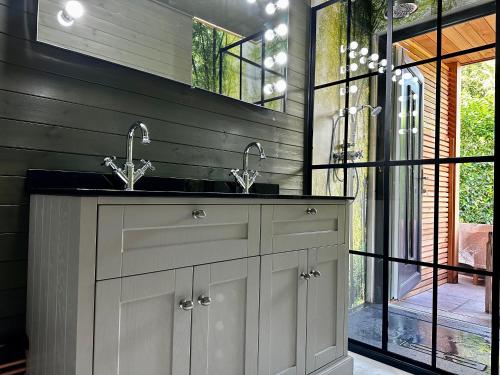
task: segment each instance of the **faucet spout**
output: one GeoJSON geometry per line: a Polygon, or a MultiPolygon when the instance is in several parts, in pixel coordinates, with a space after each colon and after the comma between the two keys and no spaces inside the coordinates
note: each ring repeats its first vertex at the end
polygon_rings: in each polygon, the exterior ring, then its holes
{"type": "Polygon", "coordinates": [[[253,142],[246,146],[246,147],[243,154],[243,169],[244,171],[248,170],[249,156],[250,150],[254,147],[258,149],[260,155],[260,159],[265,159],[266,157],[264,150],[262,146],[259,142],[253,142]]]}
{"type": "Polygon", "coordinates": [[[147,127],[142,121],[136,121],[130,128],[127,135],[127,146],[126,163],[133,163],[133,148],[134,134],[136,129],[140,128],[142,135],[142,144],[148,144],[151,142],[149,136],[149,132],[147,127]]]}

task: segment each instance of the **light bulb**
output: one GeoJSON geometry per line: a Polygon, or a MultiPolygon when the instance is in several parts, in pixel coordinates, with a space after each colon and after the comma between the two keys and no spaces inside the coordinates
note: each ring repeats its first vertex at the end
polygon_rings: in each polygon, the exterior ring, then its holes
{"type": "Polygon", "coordinates": [[[370,60],[374,61],[378,61],[379,57],[380,56],[376,53],[375,53],[370,56],[370,60]]]}
{"type": "Polygon", "coordinates": [[[65,11],[67,15],[74,19],[77,19],[81,17],[84,13],[84,9],[82,5],[79,1],[73,0],[71,0],[66,3],[65,7],[65,11]]]}
{"type": "Polygon", "coordinates": [[[383,74],[385,72],[385,68],[381,66],[381,67],[378,68],[378,72],[381,74],[383,74]]]}
{"type": "Polygon", "coordinates": [[[358,42],[354,41],[352,41],[349,46],[351,50],[355,50],[357,49],[359,45],[358,42]]]}
{"type": "Polygon", "coordinates": [[[276,11],[276,5],[272,3],[268,3],[265,8],[266,13],[269,15],[273,15],[276,11]]]}
{"type": "Polygon", "coordinates": [[[402,79],[400,79],[398,83],[399,83],[399,85],[403,86],[404,84],[404,80],[402,79]]]}
{"type": "Polygon", "coordinates": [[[277,64],[282,65],[286,64],[287,60],[287,54],[284,52],[282,51],[275,55],[274,59],[277,64]]]}
{"type": "Polygon", "coordinates": [[[341,87],[340,90],[340,94],[341,96],[345,96],[346,92],[346,89],[343,87],[341,87]]]}
{"type": "Polygon", "coordinates": [[[276,35],[274,31],[270,29],[268,29],[264,34],[266,41],[270,41],[274,40],[275,36],[276,35]]]}
{"type": "Polygon", "coordinates": [[[354,59],[356,56],[357,55],[355,51],[350,51],[349,53],[349,57],[352,59],[354,59]]]}
{"type": "Polygon", "coordinates": [[[376,64],[372,61],[368,63],[368,68],[373,70],[374,69],[376,68],[376,64]]]}
{"type": "Polygon", "coordinates": [[[289,0],[279,0],[276,2],[276,6],[280,9],[284,9],[288,8],[289,4],[289,0]]]}
{"type": "Polygon", "coordinates": [[[288,27],[286,24],[282,23],[281,23],[274,29],[276,34],[282,37],[286,36],[288,32],[288,27]]]}
{"type": "Polygon", "coordinates": [[[412,128],[412,130],[411,130],[413,134],[419,133],[418,132],[418,128],[412,128]]]}
{"type": "Polygon", "coordinates": [[[392,81],[395,82],[397,81],[397,76],[395,75],[392,76],[392,81]]]}
{"type": "Polygon", "coordinates": [[[402,74],[402,70],[400,69],[396,69],[394,73],[395,73],[396,76],[398,76],[402,74]]]}
{"type": "Polygon", "coordinates": [[[364,47],[360,49],[360,53],[363,57],[364,56],[368,55],[369,51],[368,48],[364,47]]]}
{"type": "Polygon", "coordinates": [[[364,56],[362,56],[361,58],[360,56],[359,63],[363,65],[366,64],[367,60],[368,59],[364,56]]]}
{"type": "Polygon", "coordinates": [[[412,113],[413,117],[417,117],[418,113],[415,109],[412,113]]]}
{"type": "Polygon", "coordinates": [[[381,61],[380,59],[380,64],[381,66],[386,67],[387,65],[387,61],[386,59],[382,59],[381,61]]]}
{"type": "Polygon", "coordinates": [[[275,88],[277,92],[281,93],[285,92],[287,85],[286,81],[283,79],[279,79],[274,85],[275,88]]]}
{"type": "Polygon", "coordinates": [[[74,19],[68,17],[63,10],[60,10],[57,14],[57,19],[60,25],[67,27],[72,26],[74,23],[74,19]]]}
{"type": "Polygon", "coordinates": [[[264,60],[264,66],[269,69],[273,67],[275,62],[273,58],[274,57],[266,57],[264,60]]]}
{"type": "Polygon", "coordinates": [[[272,84],[266,84],[265,86],[264,84],[263,90],[264,94],[269,95],[271,95],[273,92],[274,91],[273,86],[272,84]]]}
{"type": "Polygon", "coordinates": [[[357,113],[358,112],[358,108],[354,106],[352,107],[350,107],[348,111],[349,113],[349,114],[353,115],[357,113]]]}
{"type": "Polygon", "coordinates": [[[356,93],[358,91],[358,87],[355,85],[351,86],[349,86],[349,92],[352,94],[356,93]]]}
{"type": "Polygon", "coordinates": [[[354,72],[358,70],[358,64],[354,63],[350,64],[350,71],[353,71],[354,72]]]}

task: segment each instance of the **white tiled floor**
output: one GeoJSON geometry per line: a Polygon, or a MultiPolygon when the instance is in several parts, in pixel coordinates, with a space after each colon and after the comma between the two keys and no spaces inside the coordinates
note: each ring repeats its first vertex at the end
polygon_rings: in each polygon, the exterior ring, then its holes
{"type": "Polygon", "coordinates": [[[370,359],[351,352],[349,354],[354,360],[354,375],[411,375],[408,373],[400,370],[370,359]]]}

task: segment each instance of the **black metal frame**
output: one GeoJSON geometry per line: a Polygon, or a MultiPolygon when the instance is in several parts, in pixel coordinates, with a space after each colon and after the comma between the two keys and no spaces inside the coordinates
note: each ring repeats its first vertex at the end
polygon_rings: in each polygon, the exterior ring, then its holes
{"type": "MultiPolygon", "coordinates": [[[[400,69],[431,63],[436,63],[435,155],[433,159],[407,160],[391,160],[391,148],[392,98],[393,84],[390,74],[385,74],[385,103],[383,133],[384,139],[382,160],[362,162],[348,162],[345,146],[343,163],[312,165],[313,142],[314,96],[316,90],[375,76],[384,76],[375,71],[351,78],[348,71],[344,79],[315,86],[315,68],[317,12],[342,0],[330,0],[312,8],[310,38],[308,106],[305,139],[305,160],[304,189],[306,194],[312,194],[312,170],[337,168],[344,170],[344,195],[347,195],[346,175],[348,169],[363,167],[375,167],[383,170],[383,192],[388,195],[390,183],[390,169],[395,166],[416,165],[435,165],[433,262],[427,262],[397,258],[390,255],[389,245],[390,227],[389,218],[390,200],[385,196],[383,202],[384,209],[382,242],[383,246],[382,253],[370,253],[351,250],[349,254],[379,259],[383,262],[383,275],[382,346],[378,348],[349,338],[349,349],[414,373],[425,374],[451,374],[437,367],[436,363],[438,302],[438,273],[441,269],[485,276],[492,278],[491,359],[491,375],[499,375],[499,357],[500,321],[499,314],[500,302],[498,297],[500,292],[500,254],[493,254],[493,271],[467,268],[438,263],[439,168],[441,164],[494,163],[494,185],[498,184],[499,173],[497,159],[499,142],[495,142],[494,156],[457,157],[440,157],[440,133],[441,65],[446,59],[484,50],[496,48],[496,43],[459,51],[448,54],[442,54],[442,31],[444,27],[496,12],[496,3],[483,4],[474,8],[442,17],[442,0],[438,0],[438,10],[436,20],[399,31],[393,35],[392,20],[392,12],[393,0],[387,0],[387,18],[388,31],[384,37],[385,49],[385,58],[389,61],[393,61],[393,42],[432,31],[437,31],[437,53],[435,57],[398,66],[400,69]],[[431,364],[429,365],[388,351],[389,295],[389,262],[416,265],[433,269],[432,347],[431,364]]],[[[347,36],[346,45],[350,44],[350,32],[352,0],[345,0],[347,4],[347,36]]],[[[495,95],[495,133],[498,135],[499,97],[495,95]]],[[[348,142],[348,115],[345,119],[344,145],[348,142]]],[[[493,226],[498,222],[498,210],[494,210],[493,226]]],[[[498,65],[496,61],[496,88],[499,84],[498,65]]],[[[494,202],[498,202],[498,191],[494,191],[494,202]]],[[[349,107],[348,95],[346,95],[345,108],[349,107]]],[[[346,65],[349,66],[349,58],[346,53],[346,65]]],[[[497,237],[494,230],[493,235],[495,243],[497,237]]]]}
{"type": "Polygon", "coordinates": [[[283,112],[286,112],[286,94],[276,96],[266,99],[264,91],[265,79],[265,74],[269,73],[287,80],[288,67],[285,65],[283,73],[277,72],[264,66],[265,53],[266,49],[266,42],[264,36],[264,31],[259,32],[244,38],[232,44],[226,46],[219,49],[217,56],[219,59],[219,94],[222,94],[223,82],[223,76],[222,72],[223,68],[223,59],[225,55],[228,55],[239,60],[239,100],[242,100],[242,82],[243,62],[251,65],[261,70],[261,99],[251,104],[253,104],[262,106],[267,103],[275,101],[282,100],[283,112]],[[260,40],[261,46],[261,60],[259,64],[243,56],[243,44],[253,40],[260,40]],[[239,55],[233,54],[230,50],[239,46],[239,55]]]}

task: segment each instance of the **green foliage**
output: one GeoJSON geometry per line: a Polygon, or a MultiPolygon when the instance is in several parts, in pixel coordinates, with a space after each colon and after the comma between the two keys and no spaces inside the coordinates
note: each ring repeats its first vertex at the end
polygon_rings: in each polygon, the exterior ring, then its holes
{"type": "MultiPolygon", "coordinates": [[[[475,156],[494,155],[494,103],[495,93],[494,80],[495,76],[494,61],[467,65],[462,70],[461,112],[460,135],[460,156],[475,156]]],[[[494,169],[492,164],[484,163],[472,163],[460,165],[460,190],[459,195],[460,221],[466,223],[476,223],[493,224],[493,187],[494,169]]]]}

